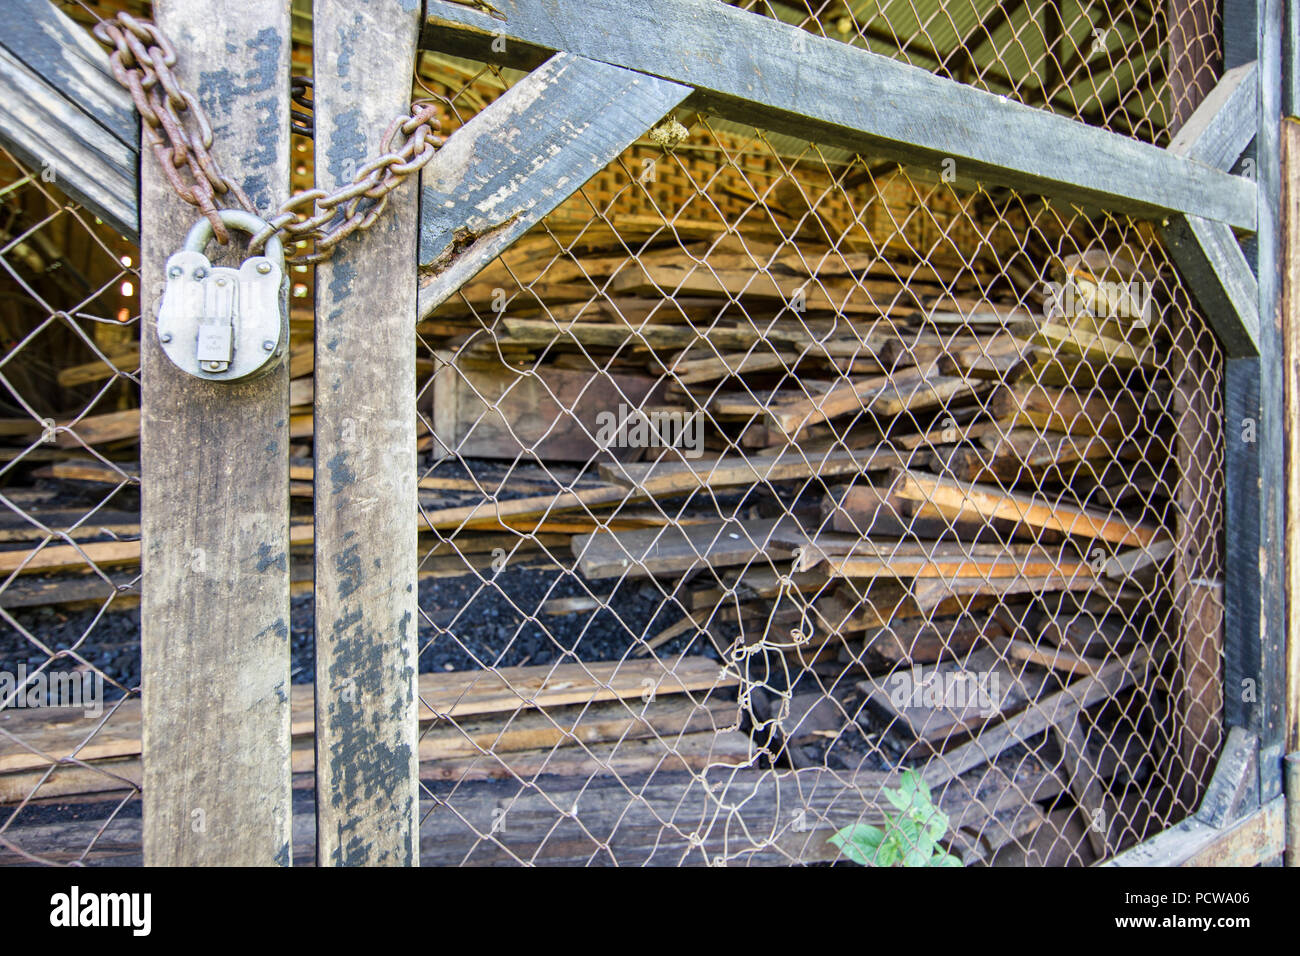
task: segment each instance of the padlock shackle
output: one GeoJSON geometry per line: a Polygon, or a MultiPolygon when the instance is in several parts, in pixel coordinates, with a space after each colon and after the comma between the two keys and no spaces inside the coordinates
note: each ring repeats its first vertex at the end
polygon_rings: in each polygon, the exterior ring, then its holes
{"type": "MultiPolygon", "coordinates": [[[[270,225],[257,215],[240,209],[220,209],[217,213],[223,224],[230,228],[246,233],[253,236],[268,229],[270,225]]],[[[205,217],[200,217],[187,233],[182,249],[203,254],[214,235],[212,223],[205,217]]],[[[272,234],[266,241],[263,254],[268,258],[275,260],[283,270],[284,262],[283,244],[277,234],[272,234]]]]}

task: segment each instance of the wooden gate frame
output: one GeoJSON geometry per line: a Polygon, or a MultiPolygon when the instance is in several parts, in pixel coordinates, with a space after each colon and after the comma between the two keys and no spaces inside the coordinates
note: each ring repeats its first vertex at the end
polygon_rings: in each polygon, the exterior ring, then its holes
{"type": "MultiPolygon", "coordinates": [[[[1171,255],[1226,350],[1226,422],[1256,421],[1256,443],[1226,441],[1225,685],[1230,744],[1196,820],[1161,836],[1164,863],[1212,859],[1204,847],[1242,847],[1241,831],[1256,834],[1248,859],[1269,859],[1281,850],[1283,752],[1297,751],[1297,624],[1287,620],[1287,594],[1300,593],[1300,441],[1287,442],[1300,412],[1300,323],[1283,323],[1281,303],[1296,304],[1299,216],[1283,219],[1283,129],[1287,129],[1287,182],[1300,176],[1298,23],[1284,21],[1283,0],[1225,0],[1227,74],[1166,150],[1003,98],[712,0],[494,0],[498,16],[442,0],[316,0],[318,182],[338,182],[347,160],[374,152],[377,118],[403,99],[417,47],[532,71],[450,138],[423,173],[421,189],[396,192],[385,223],[318,273],[316,426],[317,494],[317,754],[319,863],[418,863],[414,520],[396,547],[392,531],[415,514],[413,326],[679,104],[746,124],[917,165],[953,160],[966,177],[1160,222],[1171,255]],[[427,278],[384,282],[383,314],[357,308],[358,290],[377,291],[375,264],[413,254],[427,278]],[[1255,180],[1231,172],[1253,140],[1255,180]]],[[[232,388],[183,378],[163,362],[151,323],[143,322],[145,862],[288,864],[291,844],[288,652],[287,374],[232,388]]],[[[45,0],[21,0],[39,31],[0,36],[0,74],[18,93],[0,106],[0,138],[27,162],[67,157],[64,190],[128,233],[142,211],[143,316],[151,315],[162,263],[193,214],[163,189],[150,159],[141,163],[135,204],[137,142],[122,133],[130,102],[105,85],[106,57],[45,0]]],[[[226,167],[265,208],[286,192],[288,0],[259,0],[239,23],[223,16],[220,0],[158,0],[158,20],[180,51],[179,71],[214,115],[226,167]]]]}

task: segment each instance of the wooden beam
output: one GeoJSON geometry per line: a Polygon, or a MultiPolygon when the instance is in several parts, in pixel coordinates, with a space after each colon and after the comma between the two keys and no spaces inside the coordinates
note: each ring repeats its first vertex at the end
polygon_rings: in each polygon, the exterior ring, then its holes
{"type": "Polygon", "coordinates": [[[1255,116],[1259,90],[1258,66],[1255,61],[1229,69],[1178,131],[1169,146],[1170,152],[1224,170],[1231,169],[1246,150],[1258,131],[1255,116]]]}
{"type": "Polygon", "coordinates": [[[5,28],[0,34],[0,48],[4,48],[62,96],[83,110],[93,121],[125,146],[136,148],[139,136],[138,120],[130,95],[112,75],[108,51],[88,31],[63,13],[51,0],[9,0],[5,28]]]}
{"type": "MultiPolygon", "coordinates": [[[[409,182],[390,194],[387,208],[373,230],[352,234],[316,272],[315,377],[315,457],[323,465],[315,499],[316,551],[315,610],[317,712],[316,764],[319,865],[418,865],[417,533],[415,363],[416,256],[419,194],[409,182]]],[[[380,154],[380,140],[392,119],[409,111],[420,6],[401,0],[314,0],[315,63],[316,185],[330,190],[347,184],[363,163],[380,154]]]]}
{"type": "Polygon", "coordinates": [[[1181,276],[1224,346],[1225,352],[1232,358],[1253,357],[1259,355],[1259,337],[1258,282],[1232,229],[1225,225],[1197,217],[1179,216],[1172,219],[1161,230],[1162,239],[1181,276]]]}
{"type": "MultiPolygon", "coordinates": [[[[179,371],[161,351],[154,322],[142,321],[142,522],[143,592],[141,618],[144,764],[144,855],[148,865],[289,865],[290,859],[288,372],[283,366],[253,381],[232,384],[203,381],[179,371]]],[[[289,0],[249,0],[233,18],[223,0],[159,0],[154,11],[159,28],[176,44],[178,78],[207,108],[214,128],[221,130],[220,157],[225,174],[240,183],[258,209],[270,209],[289,191],[289,0]]],[[[175,196],[151,154],[142,168],[141,312],[154,316],[167,258],[178,250],[198,212],[175,196]]]]}
{"type": "Polygon", "coordinates": [[[1260,71],[1259,130],[1256,142],[1259,189],[1258,277],[1259,281],[1261,418],[1258,432],[1259,466],[1259,551],[1252,556],[1258,567],[1261,599],[1259,647],[1248,662],[1258,692],[1251,706],[1248,727],[1260,735],[1260,801],[1269,801],[1281,793],[1285,696],[1284,641],[1288,610],[1285,583],[1285,415],[1282,317],[1280,299],[1282,269],[1279,212],[1281,190],[1281,113],[1283,0],[1259,0],[1259,57],[1260,71]]]}
{"type": "MultiPolygon", "coordinates": [[[[1300,313],[1300,121],[1289,118],[1283,122],[1282,139],[1283,160],[1282,223],[1282,313],[1289,318],[1283,325],[1285,384],[1285,412],[1288,463],[1287,474],[1287,536],[1285,554],[1288,598],[1293,609],[1300,600],[1300,321],[1296,321],[1300,313]]],[[[1300,750],[1300,622],[1293,614],[1288,616],[1287,649],[1287,705],[1285,709],[1287,725],[1286,753],[1293,754],[1300,750]]],[[[1300,806],[1300,793],[1291,793],[1292,800],[1300,806]]]]}
{"type": "MultiPolygon", "coordinates": [[[[1259,293],[1257,279],[1231,227],[1194,215],[1178,215],[1163,222],[1161,236],[1181,275],[1231,358],[1259,356],[1259,293]]],[[[1252,62],[1231,68],[1178,131],[1169,151],[1226,170],[1234,166],[1256,135],[1259,88],[1259,64],[1252,62]]]]}
{"type": "Polygon", "coordinates": [[[1255,734],[1240,727],[1233,727],[1229,731],[1212,778],[1195,816],[1201,822],[1220,829],[1231,824],[1259,807],[1258,783],[1259,779],[1258,754],[1259,739],[1255,734]]]}
{"type": "Polygon", "coordinates": [[[137,169],[138,127],[130,97],[111,75],[107,52],[84,30],[46,0],[16,0],[7,11],[4,30],[0,32],[0,82],[6,93],[0,100],[0,142],[35,173],[49,177],[58,188],[133,241],[138,239],[137,169]]]}
{"type": "Polygon", "coordinates": [[[1118,855],[1103,865],[1119,867],[1253,867],[1275,860],[1282,850],[1283,838],[1284,798],[1279,796],[1231,827],[1221,829],[1208,825],[1193,817],[1118,855]]]}
{"type": "Polygon", "coordinates": [[[1165,535],[1161,528],[1123,515],[1061,501],[1054,502],[1045,496],[1003,490],[995,486],[968,483],[913,471],[903,471],[894,487],[895,493],[907,500],[935,505],[945,510],[986,520],[1003,519],[1030,527],[1099,539],[1124,547],[1145,547],[1165,535]]]}
{"type": "MultiPolygon", "coordinates": [[[[419,675],[420,723],[446,727],[450,721],[489,715],[510,715],[497,725],[497,734],[505,734],[518,714],[567,706],[642,698],[649,687],[657,698],[694,692],[702,698],[738,683],[738,678],[706,658],[695,656],[678,659],[515,666],[486,670],[430,673],[419,675]]],[[[49,768],[52,763],[67,764],[137,756],[141,753],[139,701],[131,699],[115,705],[109,718],[87,718],[83,708],[45,708],[8,711],[10,718],[0,739],[0,775],[49,768]]],[[[316,731],[313,686],[309,684],[294,684],[289,691],[292,708],[290,731],[294,738],[312,737],[316,731]]],[[[424,759],[447,755],[443,752],[425,753],[424,759]]]]}
{"type": "Polygon", "coordinates": [[[521,63],[558,49],[697,88],[698,108],[732,120],[852,150],[930,166],[954,158],[962,175],[1137,215],[1188,213],[1250,231],[1256,219],[1254,184],[1152,146],[960,84],[898,61],[710,0],[664,0],[651,6],[626,0],[589,0],[583,4],[505,0],[496,5],[505,19],[444,0],[429,0],[423,46],[489,61],[521,63]]]}
{"type": "Polygon", "coordinates": [[[640,137],[691,92],[687,87],[571,54],[559,53],[521,80],[453,135],[422,172],[422,206],[419,262],[427,276],[419,293],[419,314],[423,318],[640,137]]]}
{"type": "Polygon", "coordinates": [[[1057,692],[1030,702],[1022,711],[952,750],[932,756],[921,774],[932,788],[937,788],[976,767],[993,762],[1003,750],[1018,743],[1026,742],[1036,735],[1074,720],[1082,710],[1114,696],[1132,684],[1141,682],[1150,664],[1150,657],[1146,650],[1138,649],[1125,658],[1109,662],[1094,675],[1081,678],[1057,692]]]}

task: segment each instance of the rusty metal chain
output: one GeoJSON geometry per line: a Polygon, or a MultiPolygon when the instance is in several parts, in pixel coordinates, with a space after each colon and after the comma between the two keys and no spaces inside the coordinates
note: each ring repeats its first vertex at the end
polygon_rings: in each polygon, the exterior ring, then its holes
{"type": "MultiPolygon", "coordinates": [[[[115,78],[128,90],[141,117],[153,151],[170,185],[181,199],[199,208],[212,224],[215,237],[224,244],[230,236],[219,215],[218,197],[260,216],[238,184],[224,175],[211,152],[214,138],[210,122],[194,95],[182,87],[173,70],[177,57],[173,46],[154,24],[120,11],[115,18],[98,22],[93,35],[112,50],[109,61],[115,78]]],[[[332,192],[318,188],[294,195],[264,219],[269,227],[251,238],[249,251],[257,254],[274,234],[283,233],[290,248],[303,244],[287,258],[295,264],[312,264],[328,259],[342,238],[372,226],[385,209],[389,193],[428,162],[444,140],[435,133],[439,126],[434,105],[426,101],[414,101],[409,116],[396,117],[381,138],[381,154],[358,171],[351,183],[332,192]]],[[[295,89],[296,99],[305,99],[302,82],[295,89]]]]}

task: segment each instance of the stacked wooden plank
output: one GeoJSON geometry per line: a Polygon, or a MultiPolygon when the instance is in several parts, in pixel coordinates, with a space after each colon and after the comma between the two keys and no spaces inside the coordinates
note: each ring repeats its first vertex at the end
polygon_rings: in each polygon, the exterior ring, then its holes
{"type": "MultiPolygon", "coordinates": [[[[1082,680],[1118,692],[1137,680],[1131,654],[1160,635],[1149,627],[1169,555],[1169,389],[1156,342],[1144,327],[1052,310],[1026,279],[978,262],[912,261],[871,251],[719,233],[706,223],[679,222],[672,231],[649,224],[527,236],[416,329],[422,351],[421,490],[422,574],[492,574],[494,556],[571,568],[593,596],[544,613],[596,613],[613,585],[626,578],[648,580],[675,614],[633,649],[642,656],[713,649],[742,661],[740,683],[809,706],[750,713],[746,725],[774,759],[798,766],[879,766],[882,759],[961,758],[962,746],[992,746],[992,734],[1082,680]],[[996,678],[1002,692],[989,702],[913,706],[898,678],[944,680],[968,672],[996,678]],[[672,415],[694,427],[666,441],[630,433],[627,415],[672,415]],[[782,680],[752,677],[755,661],[784,660],[782,680]]],[[[1,529],[0,571],[13,575],[0,605],[122,598],[140,558],[129,511],[112,510],[88,523],[50,509],[44,526],[67,534],[56,541],[28,522],[1,529]]],[[[127,410],[59,429],[37,476],[47,488],[130,483],[133,420],[127,410]]],[[[310,348],[295,348],[291,361],[295,453],[290,492],[301,500],[312,495],[310,348]]],[[[1080,730],[1078,707],[1034,727],[1077,757],[1115,743],[1113,724],[1080,730]]],[[[502,774],[577,766],[591,754],[551,755],[579,736],[560,734],[550,747],[502,774]]],[[[312,532],[303,500],[291,539],[299,587],[309,588],[312,532]]],[[[479,758],[442,748],[431,774],[451,780],[479,758]]],[[[1096,770],[1076,759],[1065,786],[1097,802],[1096,770]]],[[[665,715],[660,729],[698,732],[685,709],[665,715]]],[[[88,367],[64,372],[72,383],[97,374],[88,367]]],[[[700,735],[700,762],[717,757],[700,735]]],[[[14,444],[34,439],[15,424],[14,444]]]]}

